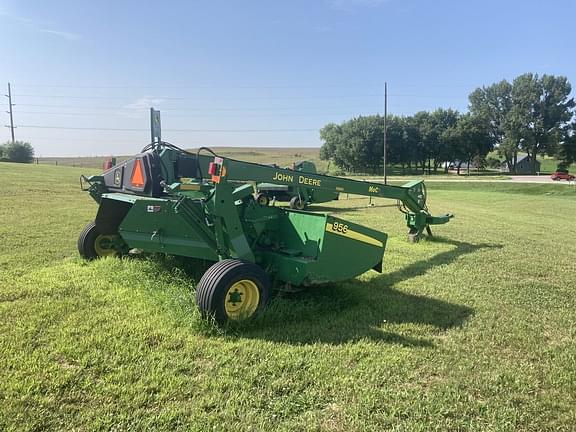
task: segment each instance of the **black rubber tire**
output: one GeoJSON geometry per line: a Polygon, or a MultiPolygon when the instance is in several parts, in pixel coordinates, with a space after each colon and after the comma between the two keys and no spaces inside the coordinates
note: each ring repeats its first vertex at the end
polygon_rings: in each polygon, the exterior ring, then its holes
{"type": "Polygon", "coordinates": [[[257,286],[259,295],[259,302],[254,312],[249,316],[242,317],[243,320],[250,319],[257,315],[267,304],[271,287],[271,283],[269,277],[258,265],[251,263],[235,259],[227,259],[213,264],[204,274],[197,285],[196,294],[196,303],[201,313],[204,318],[213,317],[218,323],[222,324],[232,319],[228,314],[225,307],[226,295],[231,286],[239,281],[247,279],[251,281],[257,286]]]}
{"type": "Polygon", "coordinates": [[[302,200],[301,200],[299,196],[295,196],[291,198],[289,203],[290,207],[290,208],[298,210],[304,210],[306,207],[306,202],[302,200]]]}
{"type": "Polygon", "coordinates": [[[78,240],[77,244],[79,253],[81,257],[88,260],[92,260],[99,257],[95,249],[95,241],[100,233],[97,228],[94,222],[90,222],[84,229],[80,234],[78,240]]]}
{"type": "MultiPolygon", "coordinates": [[[[80,234],[78,240],[77,245],[79,253],[81,257],[87,260],[92,260],[100,257],[96,251],[95,244],[97,237],[102,234],[98,229],[95,222],[90,222],[84,229],[80,234]]],[[[121,255],[118,252],[117,255],[121,255]]]]}
{"type": "Polygon", "coordinates": [[[257,194],[255,198],[256,202],[261,206],[268,206],[270,202],[270,198],[264,193],[261,192],[257,194]]]}

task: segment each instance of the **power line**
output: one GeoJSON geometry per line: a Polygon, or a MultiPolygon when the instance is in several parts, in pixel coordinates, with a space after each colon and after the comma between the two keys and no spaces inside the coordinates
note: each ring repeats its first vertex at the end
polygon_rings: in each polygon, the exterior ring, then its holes
{"type": "MultiPolygon", "coordinates": [[[[31,88],[68,88],[91,89],[152,89],[156,88],[169,89],[210,89],[214,88],[223,89],[294,89],[295,85],[268,85],[264,84],[252,85],[233,85],[199,84],[191,85],[187,84],[159,85],[80,85],[58,84],[34,84],[18,83],[18,87],[31,88]]],[[[360,85],[334,84],[311,84],[309,85],[300,85],[296,88],[308,89],[313,88],[366,88],[372,86],[360,85]]]]}
{"type": "MultiPolygon", "coordinates": [[[[74,112],[76,113],[68,112],[54,112],[44,111],[46,112],[38,111],[19,111],[20,114],[32,114],[53,115],[61,115],[82,116],[105,116],[105,113],[100,112],[98,113],[82,113],[74,112]]],[[[111,114],[111,115],[116,116],[115,114],[111,114]]],[[[141,111],[144,112],[144,110],[141,111]]]]}
{"type": "MultiPolygon", "coordinates": [[[[282,117],[286,116],[286,112],[282,114],[202,114],[171,114],[169,118],[219,118],[223,117],[244,118],[259,118],[282,117]]],[[[105,113],[84,113],[62,112],[23,111],[19,111],[19,114],[30,114],[53,115],[100,117],[122,117],[119,113],[106,115],[105,113]]],[[[315,113],[314,116],[349,116],[358,115],[358,113],[349,113],[315,113]]],[[[292,117],[309,117],[311,113],[295,113],[293,114],[288,114],[292,117]]],[[[136,113],[144,113],[144,109],[140,111],[136,113]]]]}
{"type": "MultiPolygon", "coordinates": [[[[45,141],[52,142],[57,141],[78,142],[100,142],[101,138],[97,137],[93,138],[79,137],[81,138],[73,137],[64,137],[60,136],[56,137],[50,137],[45,135],[41,136],[31,136],[27,135],[26,138],[30,140],[37,141],[45,141]]],[[[137,139],[118,139],[114,138],[114,143],[133,144],[137,142],[137,139]]],[[[190,140],[186,139],[186,146],[192,144],[197,145],[195,144],[202,145],[207,142],[204,140],[190,140]]],[[[302,142],[297,142],[295,143],[291,141],[290,143],[294,146],[298,146],[305,147],[310,144],[310,141],[302,142]]],[[[266,146],[272,147],[282,145],[275,143],[270,143],[266,146]]]]}
{"type": "MultiPolygon", "coordinates": [[[[298,88],[302,89],[317,88],[378,88],[378,82],[373,85],[359,85],[339,83],[329,83],[302,85],[295,86],[291,84],[239,84],[233,85],[211,84],[187,84],[155,85],[79,85],[48,83],[16,83],[18,87],[31,88],[55,88],[88,89],[152,89],[156,88],[169,89],[209,89],[213,88],[224,89],[293,89],[298,88]]],[[[473,83],[428,83],[423,81],[415,83],[403,82],[402,85],[407,86],[424,85],[427,87],[456,87],[460,88],[481,87],[483,84],[473,83]]]]}
{"type": "MultiPolygon", "coordinates": [[[[307,109],[312,109],[325,110],[327,107],[294,107],[269,107],[233,108],[227,108],[217,107],[213,108],[209,107],[195,108],[186,107],[180,108],[168,108],[162,107],[161,110],[164,111],[234,111],[242,112],[249,111],[287,111],[294,110],[301,111],[307,109]]],[[[73,105],[34,104],[19,104],[17,105],[21,106],[45,108],[65,108],[84,109],[103,110],[107,111],[114,110],[121,110],[134,112],[139,111],[145,112],[148,108],[139,108],[135,109],[124,106],[104,107],[92,107],[94,106],[85,107],[73,105]]],[[[382,107],[376,105],[372,107],[365,105],[347,105],[342,107],[334,106],[328,107],[337,109],[343,108],[344,109],[349,108],[378,109],[382,107]]]]}
{"type": "MultiPolygon", "coordinates": [[[[379,96],[376,94],[369,94],[365,95],[333,95],[311,96],[236,96],[236,97],[212,95],[203,97],[205,99],[212,100],[216,99],[223,100],[294,100],[327,99],[361,99],[369,97],[374,97],[379,96]]],[[[110,100],[121,100],[134,99],[136,96],[79,96],[57,95],[45,95],[23,94],[17,94],[18,97],[26,97],[50,99],[65,99],[110,100]]],[[[202,97],[196,96],[155,96],[146,96],[146,98],[164,100],[201,100],[202,97]]]]}
{"type": "MultiPolygon", "coordinates": [[[[80,138],[60,137],[54,138],[40,137],[26,136],[27,140],[46,145],[47,144],[52,144],[56,142],[64,142],[94,144],[100,143],[102,138],[97,137],[93,138],[80,138]]],[[[223,147],[232,148],[236,147],[241,149],[242,146],[216,144],[212,144],[205,139],[201,140],[202,141],[186,139],[182,141],[187,148],[198,146],[223,147]]],[[[291,140],[290,143],[290,147],[295,149],[306,148],[317,148],[319,143],[312,140],[295,142],[291,140]]],[[[287,143],[276,142],[278,141],[270,142],[266,141],[264,145],[253,146],[253,150],[265,148],[285,147],[287,143]]],[[[114,144],[127,144],[140,147],[139,143],[146,141],[145,139],[140,140],[136,138],[131,140],[120,140],[114,139],[114,144]]]]}
{"type": "MultiPolygon", "coordinates": [[[[366,94],[364,95],[320,95],[298,96],[220,96],[216,95],[202,96],[164,96],[160,95],[144,96],[145,98],[164,100],[200,100],[205,99],[212,100],[216,99],[221,100],[303,100],[326,99],[360,99],[381,96],[377,94],[366,94]]],[[[91,100],[125,100],[137,98],[143,98],[143,96],[113,96],[86,95],[82,96],[74,95],[52,95],[30,94],[17,94],[14,96],[24,97],[51,99],[68,99],[91,100]]],[[[390,96],[401,97],[419,98],[426,99],[443,97],[444,98],[462,98],[463,94],[454,94],[452,95],[444,93],[437,95],[427,95],[419,93],[391,93],[390,96]]]]}
{"type": "MultiPolygon", "coordinates": [[[[100,142],[101,138],[98,137],[92,138],[63,137],[60,136],[56,137],[50,137],[45,135],[36,137],[27,135],[26,138],[30,140],[37,141],[45,141],[52,142],[56,141],[83,142],[100,142]]],[[[114,144],[120,143],[124,143],[126,144],[131,143],[135,143],[135,139],[127,139],[121,140],[114,138],[114,144]]],[[[203,142],[196,141],[192,143],[196,143],[200,144],[203,142]]]]}
{"type": "MultiPolygon", "coordinates": [[[[187,132],[210,133],[230,133],[259,132],[306,132],[319,131],[315,128],[305,128],[301,129],[293,128],[281,128],[279,129],[164,129],[168,132],[187,132]]],[[[103,131],[114,131],[137,132],[149,131],[148,129],[132,128],[103,128],[81,127],[68,127],[56,126],[34,125],[19,125],[18,127],[23,128],[46,129],[69,130],[80,130],[103,131]]]]}

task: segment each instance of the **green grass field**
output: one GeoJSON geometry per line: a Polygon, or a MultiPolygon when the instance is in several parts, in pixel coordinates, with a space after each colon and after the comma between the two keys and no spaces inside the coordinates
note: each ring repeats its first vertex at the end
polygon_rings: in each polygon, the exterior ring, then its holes
{"type": "Polygon", "coordinates": [[[267,311],[250,324],[219,330],[200,320],[194,305],[194,287],[200,273],[191,262],[159,256],[82,262],[76,254],[77,233],[95,216],[96,206],[85,192],[79,190],[78,176],[86,170],[69,167],[0,164],[0,430],[35,430],[338,431],[425,431],[434,430],[511,431],[574,430],[576,422],[576,188],[563,185],[432,183],[428,184],[430,211],[456,213],[454,221],[435,229],[436,240],[412,244],[406,243],[404,221],[391,201],[377,200],[374,207],[367,207],[368,198],[351,197],[318,208],[390,233],[383,274],[369,272],[351,281],[274,299],[267,311]]]}

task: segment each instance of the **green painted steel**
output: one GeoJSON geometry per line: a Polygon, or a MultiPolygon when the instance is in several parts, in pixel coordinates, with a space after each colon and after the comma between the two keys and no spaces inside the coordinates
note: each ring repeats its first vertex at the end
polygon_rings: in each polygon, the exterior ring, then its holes
{"type": "MultiPolygon", "coordinates": [[[[154,199],[138,197],[119,226],[118,232],[130,248],[138,248],[144,250],[216,261],[219,257],[216,253],[216,240],[213,231],[205,227],[203,210],[197,204],[190,200],[164,199],[154,199]]],[[[121,194],[111,194],[107,199],[113,199],[122,200],[121,194]]]]}
{"type": "Polygon", "coordinates": [[[352,278],[373,268],[380,269],[387,238],[386,234],[337,218],[323,214],[318,214],[290,211],[280,216],[274,236],[270,240],[282,246],[276,250],[263,250],[261,259],[265,265],[280,280],[289,282],[297,286],[339,281],[352,278]]]}
{"type": "Polygon", "coordinates": [[[426,209],[426,192],[422,182],[411,182],[403,186],[392,186],[333,177],[312,173],[277,168],[201,154],[192,154],[167,145],[158,144],[135,157],[99,175],[82,179],[89,184],[89,193],[100,205],[95,224],[102,233],[119,235],[125,243],[125,247],[214,261],[234,258],[259,264],[280,287],[305,286],[348,279],[372,269],[380,271],[387,239],[386,234],[330,215],[291,210],[280,207],[258,205],[253,196],[257,182],[267,182],[297,188],[330,193],[341,192],[397,199],[406,215],[411,234],[420,234],[428,225],[447,222],[450,216],[432,217],[426,209]],[[136,187],[130,183],[138,164],[143,173],[143,184],[136,187]]]}
{"type": "MultiPolygon", "coordinates": [[[[306,204],[329,202],[339,198],[339,193],[332,190],[320,189],[316,189],[308,187],[288,185],[282,185],[271,183],[258,183],[257,188],[258,192],[262,192],[271,197],[279,198],[280,201],[289,201],[292,197],[297,196],[306,204]]],[[[315,164],[310,161],[300,161],[292,164],[292,166],[284,169],[301,174],[316,174],[317,170],[315,164]]]]}
{"type": "Polygon", "coordinates": [[[406,215],[406,222],[411,232],[420,234],[427,226],[447,223],[452,215],[433,216],[429,214],[426,204],[426,189],[423,181],[411,181],[402,186],[385,185],[380,183],[359,181],[355,180],[310,173],[300,173],[289,170],[272,167],[229,159],[224,159],[222,167],[226,175],[222,177],[230,181],[247,181],[256,180],[295,187],[302,186],[318,190],[394,199],[401,203],[400,208],[406,215]]]}

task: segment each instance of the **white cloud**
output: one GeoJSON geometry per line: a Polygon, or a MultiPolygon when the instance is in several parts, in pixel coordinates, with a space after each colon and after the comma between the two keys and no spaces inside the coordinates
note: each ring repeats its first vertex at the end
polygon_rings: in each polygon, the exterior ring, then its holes
{"type": "Polygon", "coordinates": [[[40,28],[37,31],[44,33],[50,34],[69,40],[77,40],[81,38],[80,35],[73,33],[61,31],[52,30],[40,28]]]}
{"type": "Polygon", "coordinates": [[[131,118],[142,118],[146,116],[150,108],[158,105],[162,103],[162,99],[160,99],[148,96],[142,96],[131,103],[124,105],[121,110],[117,112],[117,115],[124,117],[131,118]]]}
{"type": "Polygon", "coordinates": [[[40,33],[45,33],[53,35],[70,41],[77,40],[81,38],[81,36],[77,34],[69,32],[50,29],[48,25],[42,24],[42,25],[32,19],[16,15],[9,13],[4,10],[0,9],[0,17],[4,17],[10,20],[21,24],[25,27],[32,31],[40,33]]]}

